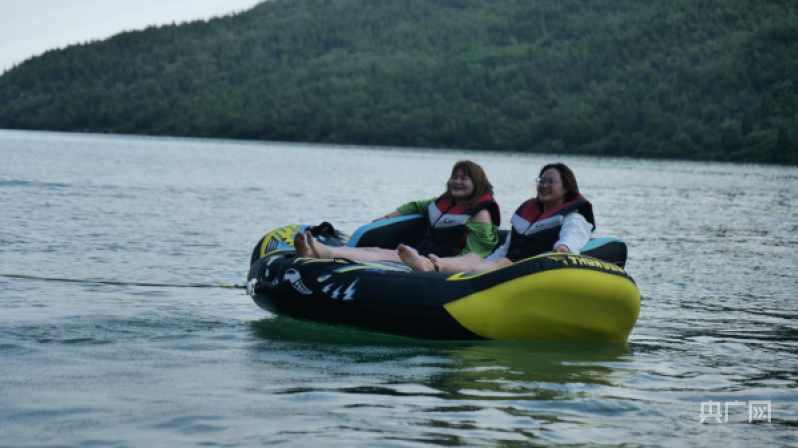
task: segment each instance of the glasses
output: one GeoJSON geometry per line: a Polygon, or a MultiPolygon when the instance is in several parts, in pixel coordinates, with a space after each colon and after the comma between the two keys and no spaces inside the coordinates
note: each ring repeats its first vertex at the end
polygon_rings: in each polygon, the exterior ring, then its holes
{"type": "Polygon", "coordinates": [[[551,186],[560,183],[560,181],[555,178],[537,178],[536,180],[536,184],[540,186],[540,185],[547,186],[551,186]]]}

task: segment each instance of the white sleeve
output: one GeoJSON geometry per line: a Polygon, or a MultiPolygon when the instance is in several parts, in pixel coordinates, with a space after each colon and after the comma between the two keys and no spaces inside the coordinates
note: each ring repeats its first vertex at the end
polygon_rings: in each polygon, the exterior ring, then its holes
{"type": "Polygon", "coordinates": [[[559,239],[554,245],[552,249],[560,245],[566,245],[569,249],[570,253],[579,254],[582,247],[586,245],[589,240],[592,233],[592,225],[579,213],[575,211],[565,216],[560,232],[559,239]]]}
{"type": "Polygon", "coordinates": [[[508,252],[511,238],[511,234],[508,234],[505,243],[503,244],[492,253],[484,259],[487,261],[491,261],[500,258],[506,257],[508,252]]]}

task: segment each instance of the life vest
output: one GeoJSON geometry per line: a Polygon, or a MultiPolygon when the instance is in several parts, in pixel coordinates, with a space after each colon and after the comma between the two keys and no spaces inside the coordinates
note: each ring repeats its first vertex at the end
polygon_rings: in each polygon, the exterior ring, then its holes
{"type": "Polygon", "coordinates": [[[541,204],[535,199],[531,199],[522,204],[516,211],[512,217],[511,224],[511,241],[508,249],[507,258],[514,262],[552,250],[554,245],[558,240],[563,221],[568,214],[575,211],[583,215],[592,226],[594,231],[596,226],[591,203],[580,194],[573,199],[553,209],[543,212],[541,204]]]}
{"type": "Polygon", "coordinates": [[[448,194],[444,194],[429,205],[428,212],[429,225],[426,233],[416,248],[421,255],[434,254],[443,257],[451,257],[459,254],[467,244],[467,230],[464,225],[475,215],[483,209],[487,209],[490,213],[492,222],[496,225],[500,226],[500,213],[498,204],[491,194],[486,194],[477,199],[474,204],[469,207],[460,206],[456,205],[453,197],[448,194]]]}

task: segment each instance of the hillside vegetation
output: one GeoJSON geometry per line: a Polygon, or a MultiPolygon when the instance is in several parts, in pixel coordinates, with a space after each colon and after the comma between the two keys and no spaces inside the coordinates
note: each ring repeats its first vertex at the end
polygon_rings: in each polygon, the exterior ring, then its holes
{"type": "Polygon", "coordinates": [[[47,52],[4,73],[0,78],[0,128],[434,147],[798,164],[798,2],[757,0],[501,0],[272,0],[241,14],[212,20],[126,32],[109,39],[47,52]]]}

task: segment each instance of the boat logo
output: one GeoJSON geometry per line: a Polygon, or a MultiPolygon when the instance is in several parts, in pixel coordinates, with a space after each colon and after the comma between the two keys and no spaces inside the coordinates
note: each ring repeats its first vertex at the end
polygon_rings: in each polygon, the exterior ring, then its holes
{"type": "Polygon", "coordinates": [[[295,269],[290,269],[285,272],[283,279],[285,281],[289,281],[292,287],[302,294],[307,295],[311,295],[313,292],[303,284],[300,273],[295,269]]]}
{"type": "Polygon", "coordinates": [[[342,301],[349,301],[354,299],[354,295],[356,291],[355,285],[359,280],[355,280],[343,291],[343,295],[341,298],[341,290],[343,289],[344,285],[329,284],[322,289],[322,292],[329,294],[332,299],[336,300],[340,297],[342,301]]]}

